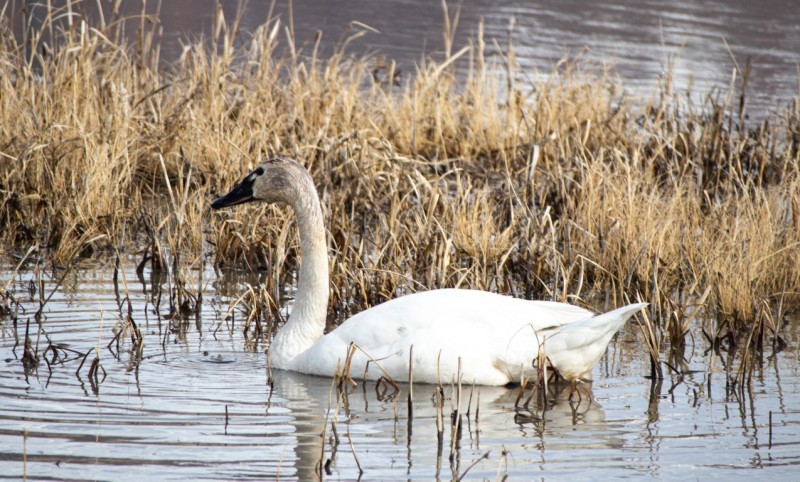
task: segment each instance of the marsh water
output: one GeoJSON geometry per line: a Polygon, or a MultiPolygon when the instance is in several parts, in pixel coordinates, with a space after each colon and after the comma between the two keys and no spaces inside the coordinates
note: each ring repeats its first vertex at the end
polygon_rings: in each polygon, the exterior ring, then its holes
{"type": "MultiPolygon", "coordinates": [[[[745,106],[756,122],[779,112],[800,95],[800,11],[795,0],[671,0],[535,0],[473,0],[464,2],[448,2],[450,17],[459,12],[452,53],[478,37],[478,26],[483,20],[487,55],[501,62],[510,40],[524,76],[520,81],[523,86],[546,77],[556,63],[565,58],[581,59],[584,66],[607,67],[619,75],[628,98],[642,101],[652,97],[668,71],[672,76],[670,92],[701,103],[708,93],[719,103],[732,86],[735,97],[741,92],[742,76],[750,63],[745,106]]],[[[442,60],[444,50],[442,5],[438,0],[351,0],[343,2],[317,1],[276,2],[271,16],[292,32],[302,54],[310,55],[319,32],[322,56],[331,53],[340,40],[355,30],[371,30],[348,45],[347,52],[357,55],[368,54],[397,63],[404,79],[425,56],[442,60]]],[[[165,0],[146,2],[145,12],[156,15],[162,31],[161,53],[165,64],[176,60],[189,40],[212,37],[216,0],[165,0]]],[[[232,22],[242,4],[241,39],[268,20],[271,2],[266,0],[246,2],[220,1],[225,18],[232,22]]],[[[142,5],[138,0],[121,2],[122,13],[130,19],[128,28],[133,40],[142,5]]],[[[36,0],[14,0],[5,13],[21,26],[23,5],[47,4],[36,0]]],[[[84,2],[73,12],[90,14],[100,2],[84,2]]]]}
{"type": "MultiPolygon", "coordinates": [[[[450,480],[466,474],[463,480],[495,480],[508,474],[510,480],[600,480],[637,477],[750,479],[796,474],[800,460],[800,384],[797,324],[789,324],[783,334],[789,346],[775,354],[770,348],[748,384],[729,387],[726,355],[706,351],[704,340],[688,347],[682,376],[671,374],[659,385],[646,378],[650,370],[637,323],[628,323],[593,371],[594,382],[569,401],[569,390],[550,389],[547,407],[530,391],[517,403],[519,388],[463,387],[462,431],[454,448],[450,429],[445,430],[442,447],[437,444],[435,388],[417,383],[409,414],[408,385],[395,391],[368,381],[337,397],[329,379],[275,371],[269,385],[264,347],[244,337],[242,313],[227,314],[233,298],[246,289],[242,276],[204,271],[202,312],[185,319],[169,319],[169,283],[147,269],[137,276],[134,259],[123,263],[115,290],[113,264],[92,264],[66,274],[28,265],[12,277],[11,265],[0,271],[0,286],[8,285],[21,306],[16,315],[3,317],[0,346],[0,478],[38,480],[220,480],[243,479],[317,480],[320,465],[323,480],[358,480],[362,468],[362,480],[450,480]],[[140,363],[131,363],[131,343],[126,335],[119,344],[111,343],[128,313],[142,331],[145,342],[140,363]],[[22,361],[25,330],[42,355],[38,368],[26,370],[22,361]],[[34,319],[42,292],[46,300],[40,327],[34,319]],[[90,375],[90,363],[99,354],[97,382],[90,375]]],[[[452,391],[445,386],[445,417],[451,413],[452,391]]]]}

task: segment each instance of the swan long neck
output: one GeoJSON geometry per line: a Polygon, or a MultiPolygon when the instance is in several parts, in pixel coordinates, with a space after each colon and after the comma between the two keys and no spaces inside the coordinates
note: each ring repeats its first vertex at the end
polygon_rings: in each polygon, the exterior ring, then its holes
{"type": "Polygon", "coordinates": [[[296,184],[295,199],[287,199],[296,214],[299,231],[302,257],[297,291],[292,311],[285,325],[274,338],[270,348],[270,361],[275,368],[285,368],[290,361],[308,349],[323,335],[326,322],[329,293],[329,279],[327,246],[322,212],[318,196],[311,178],[307,176],[296,184]]]}

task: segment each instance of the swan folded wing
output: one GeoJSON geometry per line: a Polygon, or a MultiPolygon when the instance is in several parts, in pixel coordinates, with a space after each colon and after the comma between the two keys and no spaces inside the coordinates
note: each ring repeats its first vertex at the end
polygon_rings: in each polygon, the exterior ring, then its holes
{"type": "Polygon", "coordinates": [[[415,336],[417,332],[434,324],[455,334],[465,333],[467,323],[481,330],[499,331],[510,330],[515,331],[521,326],[527,324],[537,331],[568,324],[594,316],[592,312],[576,306],[551,301],[531,301],[483,291],[462,289],[440,289],[408,295],[388,301],[353,316],[335,330],[363,344],[377,346],[391,343],[404,336],[415,336]]]}
{"type": "Polygon", "coordinates": [[[331,376],[337,363],[343,367],[351,342],[358,346],[350,363],[350,377],[361,379],[368,365],[367,378],[374,379],[387,374],[397,381],[408,380],[409,356],[413,345],[414,380],[428,383],[449,383],[457,373],[460,357],[462,378],[465,383],[499,385],[519,381],[521,376],[533,373],[533,363],[544,335],[591,316],[591,312],[574,306],[551,302],[529,301],[481,291],[445,289],[419,293],[394,299],[353,316],[332,332],[320,339],[311,349],[296,358],[288,368],[314,374],[331,376]]]}
{"type": "Polygon", "coordinates": [[[433,323],[428,326],[414,332],[414,336],[401,337],[389,344],[370,344],[369,337],[356,340],[345,337],[337,330],[323,337],[314,347],[293,360],[291,369],[324,376],[331,376],[328,367],[337,366],[344,367],[351,341],[356,346],[350,361],[349,375],[356,381],[364,377],[372,381],[386,375],[399,382],[408,381],[410,363],[413,355],[413,376],[415,381],[426,383],[450,383],[458,373],[460,357],[463,383],[475,383],[485,385],[502,385],[509,381],[505,373],[498,370],[494,363],[492,351],[486,344],[486,336],[476,336],[472,333],[462,336],[448,332],[444,324],[433,323]]]}
{"type": "Polygon", "coordinates": [[[547,313],[551,323],[538,323],[534,320],[531,325],[540,331],[548,328],[552,326],[562,326],[570,324],[580,320],[584,320],[595,316],[594,312],[580,307],[559,302],[547,301],[535,301],[519,300],[515,298],[510,298],[525,303],[534,305],[538,309],[547,313]]]}
{"type": "MultiPolygon", "coordinates": [[[[477,323],[468,319],[462,324],[463,332],[453,332],[449,324],[430,320],[427,325],[413,331],[413,335],[397,336],[392,343],[384,343],[385,339],[377,338],[351,329],[352,325],[344,330],[338,329],[320,339],[313,347],[292,360],[288,369],[324,376],[335,375],[331,367],[339,366],[343,370],[351,343],[357,345],[350,360],[349,375],[357,381],[365,376],[372,381],[386,375],[397,381],[408,381],[410,359],[413,353],[414,381],[426,383],[450,383],[458,374],[460,358],[462,379],[466,384],[500,385],[519,380],[520,367],[529,370],[538,345],[521,346],[527,355],[515,353],[513,371],[497,348],[507,346],[508,337],[503,335],[502,331],[492,330],[484,323],[477,323]],[[515,362],[524,359],[524,364],[515,362]]],[[[386,326],[394,328],[408,326],[399,320],[386,318],[386,326]]]]}

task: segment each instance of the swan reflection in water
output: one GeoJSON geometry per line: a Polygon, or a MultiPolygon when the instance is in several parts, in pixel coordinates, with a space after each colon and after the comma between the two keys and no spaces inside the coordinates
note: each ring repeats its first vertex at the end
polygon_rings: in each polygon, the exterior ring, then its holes
{"type": "Polygon", "coordinates": [[[285,436],[288,423],[291,435],[281,447],[281,477],[295,477],[299,480],[356,479],[360,477],[360,468],[370,477],[392,478],[445,479],[458,478],[474,461],[478,463],[470,469],[471,478],[483,475],[493,480],[498,470],[506,471],[506,450],[513,459],[511,472],[543,462],[544,451],[567,447],[571,450],[621,447],[624,441],[608,430],[603,409],[593,398],[590,385],[581,385],[581,397],[570,400],[571,387],[569,383],[549,384],[546,404],[542,399],[542,388],[528,389],[521,394],[519,387],[462,386],[461,436],[453,446],[451,418],[457,403],[452,387],[444,385],[444,427],[441,447],[437,439],[437,387],[433,385],[414,385],[412,411],[408,405],[409,386],[401,383],[396,390],[369,380],[340,391],[331,379],[281,370],[273,372],[273,387],[266,415],[281,418],[280,424],[267,423],[267,427],[280,427],[275,435],[285,436]],[[450,455],[452,446],[456,448],[451,464],[450,455]],[[488,451],[489,457],[479,461],[488,451]]]}

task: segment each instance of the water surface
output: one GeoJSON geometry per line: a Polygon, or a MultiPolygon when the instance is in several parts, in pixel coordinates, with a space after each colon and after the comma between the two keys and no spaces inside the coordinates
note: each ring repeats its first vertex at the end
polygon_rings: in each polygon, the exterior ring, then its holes
{"type": "MultiPolygon", "coordinates": [[[[621,77],[630,97],[644,101],[652,96],[666,71],[673,72],[672,91],[683,96],[690,88],[697,103],[710,92],[720,101],[732,85],[737,96],[741,89],[741,74],[751,61],[751,71],[747,91],[747,108],[756,122],[780,111],[800,95],[800,10],[794,0],[671,0],[535,0],[475,0],[449,3],[450,16],[460,11],[453,52],[477,37],[479,23],[483,20],[488,54],[497,56],[506,51],[510,39],[523,72],[522,87],[527,90],[562,58],[580,58],[588,64],[612,67],[621,77]]],[[[317,33],[321,32],[322,54],[329,54],[355,21],[375,30],[349,44],[348,51],[359,55],[367,53],[397,61],[402,71],[411,72],[423,57],[431,56],[441,60],[444,49],[442,3],[425,0],[350,0],[343,2],[315,0],[299,2],[277,1],[272,16],[293,33],[300,50],[309,56],[317,33]]],[[[160,4],[158,21],[163,30],[162,57],[168,63],[178,58],[187,39],[210,38],[214,21],[216,0],[164,0],[147,3],[146,12],[155,13],[160,4]]],[[[246,1],[240,24],[243,32],[251,32],[267,21],[271,1],[246,1]]],[[[142,2],[122,1],[122,13],[130,18],[128,29],[134,39],[142,2]]],[[[7,10],[17,32],[21,32],[23,5],[45,2],[13,0],[7,10]]],[[[235,19],[239,2],[224,1],[221,8],[227,20],[235,19]]],[[[96,2],[84,2],[73,11],[92,15],[96,2]]]]}
{"type": "MultiPolygon", "coordinates": [[[[156,310],[152,274],[146,271],[140,282],[131,259],[122,266],[128,284],[132,316],[144,334],[145,343],[142,363],[133,366],[123,342],[118,359],[107,347],[117,319],[129,311],[125,303],[121,312],[114,289],[112,266],[92,265],[67,276],[45,307],[42,325],[52,344],[87,353],[98,346],[105,375],[95,390],[87,374],[94,352],[76,375],[81,361],[78,357],[26,372],[20,359],[26,323],[31,318],[31,338],[36,341],[36,293],[31,300],[30,283],[38,277],[30,266],[12,279],[10,265],[0,268],[0,286],[11,280],[11,289],[26,311],[3,319],[0,343],[0,479],[19,480],[24,472],[29,480],[220,480],[243,479],[317,480],[316,465],[331,461],[323,480],[357,480],[363,467],[362,480],[450,480],[467,472],[464,480],[495,480],[507,472],[510,480],[596,480],[651,477],[664,480],[692,478],[744,479],[795,476],[800,462],[800,387],[796,323],[784,327],[788,348],[772,357],[770,348],[745,390],[727,390],[724,358],[703,351],[703,341],[688,348],[683,377],[672,374],[659,387],[644,377],[650,370],[636,323],[625,327],[593,372],[594,384],[583,388],[580,402],[571,404],[565,391],[550,393],[547,411],[536,400],[515,408],[517,389],[476,387],[451,464],[451,433],[446,430],[441,451],[437,443],[433,386],[415,385],[412,417],[408,416],[407,385],[394,394],[377,389],[374,383],[361,384],[338,401],[329,379],[276,371],[270,387],[263,347],[244,339],[240,316],[225,322],[230,295],[244,290],[244,286],[206,270],[203,313],[182,323],[164,319],[169,311],[165,296],[156,310]],[[339,442],[333,439],[331,421],[335,424],[339,442]]],[[[55,286],[61,272],[53,278],[43,275],[47,295],[55,286]]],[[[445,410],[453,403],[448,386],[445,410]]],[[[471,389],[464,387],[465,406],[471,389]]]]}

